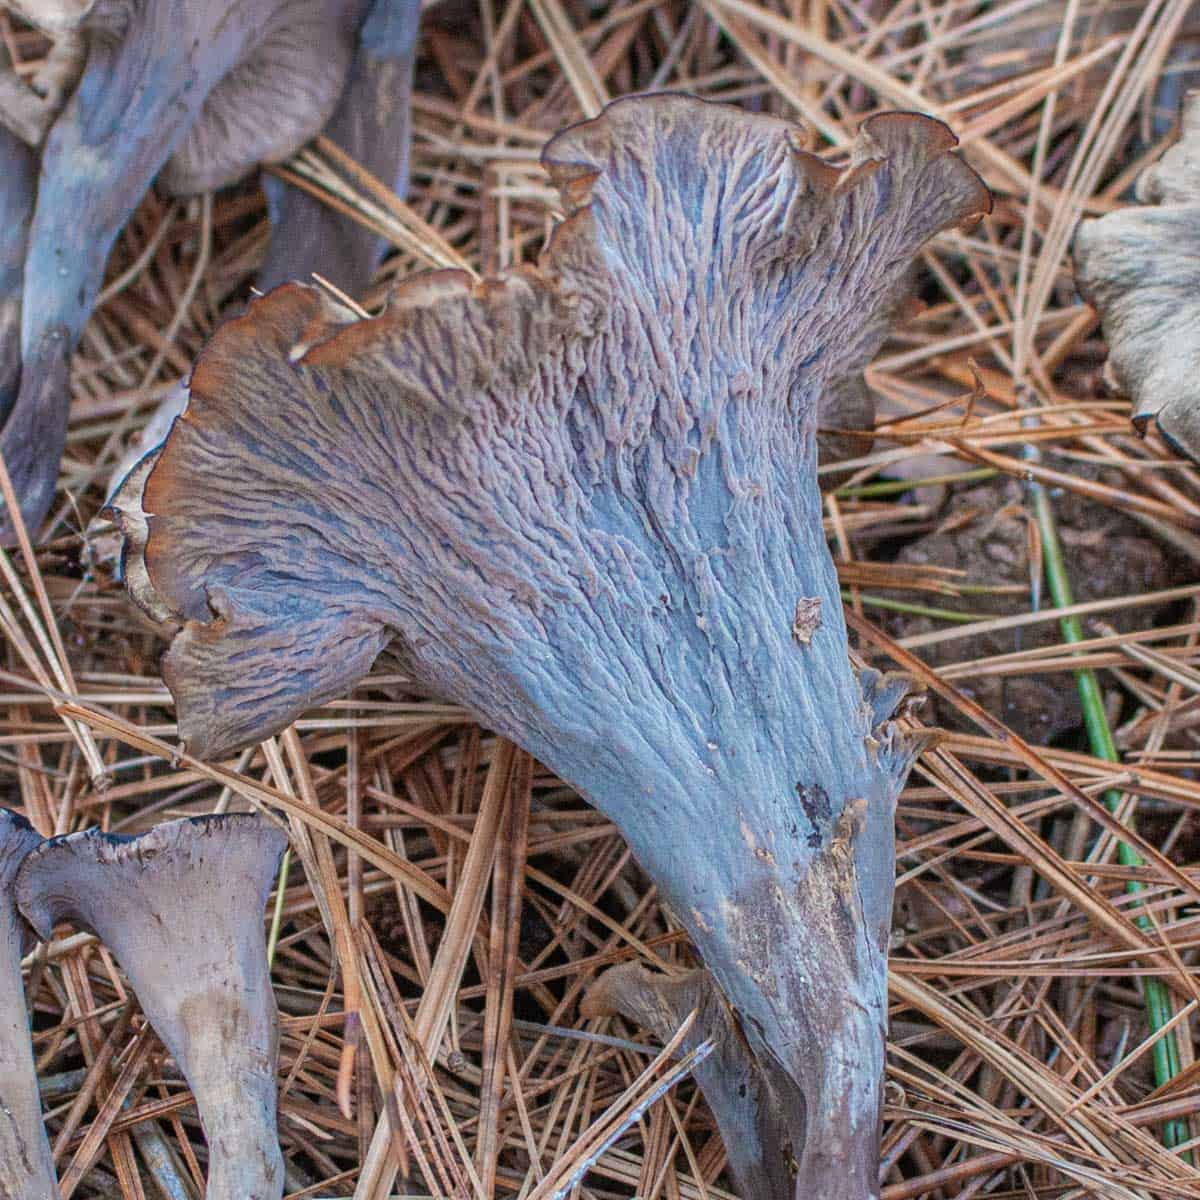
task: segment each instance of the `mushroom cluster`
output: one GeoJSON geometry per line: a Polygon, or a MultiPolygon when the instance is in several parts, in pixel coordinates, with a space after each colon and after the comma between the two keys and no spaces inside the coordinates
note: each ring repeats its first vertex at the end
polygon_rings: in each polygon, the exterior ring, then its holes
{"type": "Polygon", "coordinates": [[[824,391],[863,366],[903,277],[928,238],[987,212],[991,199],[942,124],[917,114],[885,113],[865,122],[845,168],[814,157],[789,123],[680,95],[629,97],[550,140],[542,159],[566,211],[539,262],[478,283],[455,271],[424,272],[400,284],[383,316],[365,321],[305,285],[281,286],[216,333],[192,373],[189,402],[157,458],[133,473],[116,501],[132,598],[174,636],[162,664],[189,750],[212,758],[260,740],[354,684],[393,639],[415,681],[470,708],[485,724],[533,753],[613,820],[698,949],[724,1025],[722,1055],[738,1056],[757,1084],[713,1102],[728,1139],[754,1132],[762,1161],[737,1160],[745,1194],[876,1198],[886,1015],[886,957],[894,879],[894,803],[921,740],[895,718],[905,684],[851,666],[834,567],[823,537],[816,469],[818,411],[824,391]]]}
{"type": "Polygon", "coordinates": [[[91,830],[43,841],[19,815],[0,809],[0,1195],[9,1200],[44,1200],[59,1193],[42,1119],[21,979],[21,955],[32,929],[45,940],[62,920],[96,934],[113,953],[129,980],[147,1018],[179,1066],[194,1095],[209,1147],[207,1200],[278,1200],[283,1190],[283,1170],[276,1129],[277,1011],[268,971],[262,914],[286,841],[275,825],[256,815],[230,815],[178,820],[164,824],[139,837],[115,837],[91,830]]]}
{"type": "MultiPolygon", "coordinates": [[[[26,526],[37,527],[50,506],[67,430],[69,357],[93,308],[112,244],[154,178],[170,195],[189,196],[234,183],[263,162],[280,162],[322,129],[375,174],[403,187],[407,169],[408,103],[420,0],[4,0],[6,5],[56,39],[53,79],[42,98],[0,65],[0,169],[0,449],[11,473],[26,526]],[[22,136],[35,142],[41,156],[39,174],[22,136]]],[[[379,254],[376,237],[281,183],[269,189],[275,233],[262,276],[269,285],[318,270],[352,292],[363,288],[379,254]]],[[[0,510],[0,542],[13,539],[12,515],[0,510]]]]}

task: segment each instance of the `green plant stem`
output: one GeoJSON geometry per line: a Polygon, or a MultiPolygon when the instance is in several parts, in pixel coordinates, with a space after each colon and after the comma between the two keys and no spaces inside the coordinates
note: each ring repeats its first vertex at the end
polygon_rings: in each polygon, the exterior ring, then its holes
{"type": "Polygon", "coordinates": [[[986,467],[966,471],[906,480],[882,480],[877,482],[854,486],[847,486],[836,490],[835,494],[840,499],[857,499],[881,497],[905,493],[921,487],[958,482],[972,482],[990,479],[999,473],[996,468],[986,467]]]}
{"type": "MultiPolygon", "coordinates": [[[[1074,603],[1050,498],[1045,488],[1037,482],[1029,482],[1036,518],[1041,537],[1046,583],[1055,607],[1065,607],[1074,603]]],[[[1101,689],[1095,672],[1088,668],[1080,668],[1074,672],[1092,754],[1107,761],[1118,763],[1120,758],[1105,711],[1101,689]]],[[[1173,1016],[1169,991],[1158,978],[1144,978],[1140,983],[1150,1030],[1157,1033],[1173,1016]]],[[[1178,1074],[1181,1068],[1178,1044],[1173,1030],[1157,1041],[1152,1050],[1156,1085],[1162,1087],[1178,1074]]],[[[1172,1149],[1188,1139],[1186,1122],[1176,1120],[1167,1123],[1163,1132],[1164,1144],[1172,1149]]],[[[1084,640],[1083,628],[1077,615],[1060,620],[1063,638],[1069,645],[1084,640]]],[[[1124,866],[1140,867],[1144,860],[1133,848],[1122,842],[1117,848],[1119,862],[1124,866]]],[[[1102,797],[1107,808],[1115,814],[1120,804],[1120,791],[1109,790],[1102,797]]],[[[1140,894],[1146,886],[1137,880],[1126,884],[1127,894],[1140,894]]],[[[1138,928],[1153,932],[1153,927],[1147,916],[1136,917],[1138,928]]],[[[1131,828],[1135,827],[1132,815],[1123,822],[1131,828]]]]}
{"type": "Polygon", "coordinates": [[[267,954],[268,968],[272,967],[278,943],[282,922],[287,879],[291,863],[291,848],[287,847],[281,861],[277,882],[276,894],[267,944],[267,954]]]}
{"type": "MultiPolygon", "coordinates": [[[[961,611],[894,600],[861,592],[858,597],[865,606],[954,622],[969,623],[977,620],[977,614],[967,613],[961,611]]],[[[853,599],[850,589],[842,588],[842,598],[848,602],[853,599]]]]}

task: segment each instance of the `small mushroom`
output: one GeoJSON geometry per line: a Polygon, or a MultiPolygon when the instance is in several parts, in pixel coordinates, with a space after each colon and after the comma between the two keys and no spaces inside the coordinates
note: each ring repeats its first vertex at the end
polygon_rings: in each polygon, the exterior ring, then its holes
{"type": "MultiPolygon", "coordinates": [[[[375,0],[359,31],[357,48],[346,87],[324,134],[401,197],[407,192],[411,86],[420,14],[419,0],[375,0]]],[[[384,250],[381,240],[371,231],[304,192],[266,174],[262,181],[269,200],[272,234],[265,261],[258,277],[258,288],[265,291],[291,279],[306,280],[316,271],[348,295],[357,296],[366,288],[384,250]]],[[[168,393],[118,461],[109,478],[107,493],[110,501],[132,468],[164,441],[172,423],[186,405],[187,389],[182,381],[168,393]]],[[[89,556],[92,563],[115,566],[120,538],[101,515],[89,531],[89,556]]]]}
{"type": "Polygon", "coordinates": [[[1133,402],[1135,426],[1143,431],[1151,421],[1175,451],[1200,464],[1200,408],[1195,385],[1200,373],[1200,92],[1191,92],[1184,103],[1180,137],[1159,162],[1146,169],[1137,181],[1137,204],[1079,224],[1072,249],[1076,279],[1081,295],[1098,310],[1109,347],[1108,371],[1118,387],[1133,402]]]}
{"type": "MultiPolygon", "coordinates": [[[[92,310],[112,243],[154,178],[173,195],[195,194],[234,182],[260,163],[282,160],[322,128],[338,101],[349,68],[364,0],[81,0],[77,3],[31,4],[28,11],[56,30],[80,36],[87,56],[79,83],[45,139],[23,278],[20,385],[16,404],[0,435],[0,448],[11,473],[26,525],[36,527],[50,506],[67,429],[67,360],[92,310]]],[[[12,514],[0,513],[0,540],[13,541],[12,514]]]]}
{"type": "Polygon", "coordinates": [[[816,420],[822,391],[857,363],[917,252],[936,232],[985,213],[991,200],[943,124],[914,114],[880,114],[866,122],[844,170],[807,153],[789,123],[680,95],[629,97],[551,140],[542,157],[567,212],[539,262],[478,283],[456,271],[422,272],[399,286],[382,318],[358,321],[310,287],[284,285],[219,330],[195,365],[188,407],[122,507],[131,595],[150,614],[178,627],[162,666],[191,752],[214,757],[252,743],[354,684],[395,635],[411,675],[535,755],[612,818],[696,945],[784,1110],[802,1192],[831,1200],[876,1198],[896,797],[919,744],[891,719],[894,690],[853,671],[816,480],[816,420]],[[807,645],[792,635],[800,598],[822,602],[807,645]]]}
{"type": "Polygon", "coordinates": [[[58,1195],[56,1175],[43,1121],[21,970],[21,957],[28,946],[30,931],[18,912],[14,894],[14,878],[23,859],[43,840],[22,816],[11,810],[0,808],[0,1196],[7,1200],[45,1200],[58,1195]]]}
{"type": "Polygon", "coordinates": [[[111,949],[129,979],[146,1016],[176,1060],[194,1094],[209,1147],[207,1200],[278,1200],[284,1179],[276,1127],[277,1012],[267,966],[262,912],[286,841],[278,829],[261,817],[241,814],[176,820],[137,837],[114,837],[94,829],[48,840],[26,857],[17,875],[16,892],[21,912],[45,939],[59,921],[68,921],[95,934],[111,949]]]}

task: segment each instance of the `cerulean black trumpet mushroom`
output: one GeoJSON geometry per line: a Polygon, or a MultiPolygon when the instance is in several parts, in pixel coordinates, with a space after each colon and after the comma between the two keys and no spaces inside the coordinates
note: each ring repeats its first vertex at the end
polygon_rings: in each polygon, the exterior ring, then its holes
{"type": "Polygon", "coordinates": [[[394,637],[414,678],[471,709],[489,726],[532,752],[612,818],[695,942],[760,1071],[781,1103],[800,1195],[842,1200],[876,1197],[896,796],[919,746],[891,721],[901,690],[852,669],[815,474],[817,406],[827,383],[860,366],[875,337],[872,319],[929,237],[987,211],[990,197],[941,123],[913,114],[882,114],[865,123],[844,170],[811,155],[788,123],[676,95],[629,98],[551,140],[542,158],[567,211],[539,262],[477,284],[460,272],[421,273],[400,286],[383,317],[362,321],[304,285],[280,287],[218,332],[195,365],[189,402],[155,463],[122,496],[130,592],[149,614],[178,628],[162,663],[189,750],[211,758],[259,740],[354,684],[394,637]]]}
{"type": "MultiPolygon", "coordinates": [[[[154,178],[171,195],[192,195],[232,183],[263,162],[282,161],[323,128],[334,111],[351,67],[359,27],[372,7],[367,0],[83,0],[45,5],[7,0],[32,21],[81,41],[84,58],[80,80],[46,136],[23,275],[19,389],[0,439],[26,525],[37,526],[51,504],[66,431],[68,358],[92,311],[112,243],[154,178]]],[[[321,257],[345,249],[328,243],[329,230],[312,220],[283,239],[288,253],[278,252],[280,266],[308,273],[319,266],[321,257]]],[[[380,15],[393,10],[414,25],[419,0],[375,0],[380,15]]],[[[12,517],[0,507],[0,540],[13,540],[12,517]]],[[[402,74],[392,78],[399,100],[406,97],[402,74]]],[[[404,139],[406,129],[394,119],[387,129],[404,139]]]]}

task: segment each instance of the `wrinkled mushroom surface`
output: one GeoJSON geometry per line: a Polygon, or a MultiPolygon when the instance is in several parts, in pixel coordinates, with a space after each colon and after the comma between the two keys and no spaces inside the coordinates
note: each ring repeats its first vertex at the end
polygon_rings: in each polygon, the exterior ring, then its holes
{"type": "Polygon", "coordinates": [[[21,967],[22,954],[29,946],[29,929],[17,911],[13,882],[21,862],[43,840],[22,816],[8,809],[0,809],[0,1196],[7,1200],[46,1200],[57,1195],[57,1181],[42,1116],[21,967]]]}
{"type": "Polygon", "coordinates": [[[108,836],[94,829],[49,840],[24,859],[15,886],[21,911],[44,938],[63,920],[95,933],[110,948],[128,977],[146,1016],[178,1064],[194,1094],[209,1148],[207,1200],[276,1200],[283,1192],[283,1169],[276,1128],[277,1011],[266,962],[263,909],[285,845],[283,834],[265,819],[247,814],[175,820],[134,838],[108,836]]]}
{"type": "Polygon", "coordinates": [[[551,140],[543,157],[567,213],[539,264],[475,284],[458,272],[422,273],[401,286],[383,317],[359,322],[305,286],[281,287],[218,332],[195,366],[190,401],[146,479],[138,521],[126,518],[134,595],[146,610],[182,625],[162,663],[190,749],[212,757],[257,740],[356,682],[388,639],[399,633],[413,675],[536,755],[613,818],[691,935],[740,1022],[759,1065],[806,1102],[788,1112],[801,1178],[827,1198],[875,1196],[885,1013],[885,953],[893,885],[893,802],[916,747],[890,723],[851,669],[835,573],[823,537],[815,468],[818,401],[827,382],[863,360],[874,306],[886,304],[920,246],[941,229],[985,212],[990,199],[942,124],[913,114],[882,114],[864,124],[848,167],[840,171],[801,149],[789,124],[681,96],[629,98],[551,140]],[[800,604],[818,615],[802,644],[792,633],[800,604]]]}
{"type": "Polygon", "coordinates": [[[1176,451],[1200,463],[1200,407],[1195,386],[1200,374],[1200,93],[1192,92],[1184,103],[1180,140],[1139,177],[1136,193],[1139,204],[1082,222],[1076,232],[1073,251],[1076,278],[1081,293],[1100,313],[1103,331],[1109,346],[1109,370],[1119,387],[1133,402],[1135,424],[1142,428],[1151,420],[1176,451]]]}
{"type": "MultiPolygon", "coordinates": [[[[46,137],[22,282],[21,379],[15,407],[0,435],[0,447],[11,472],[26,524],[35,527],[49,508],[65,437],[68,404],[67,361],[94,304],[113,242],[152,180],[158,175],[166,189],[186,195],[235,181],[260,162],[284,158],[321,129],[337,104],[350,63],[363,0],[97,0],[91,4],[58,4],[47,17],[83,38],[87,60],[77,86],[46,137]]],[[[12,521],[0,512],[0,540],[13,540],[12,521]]]]}

